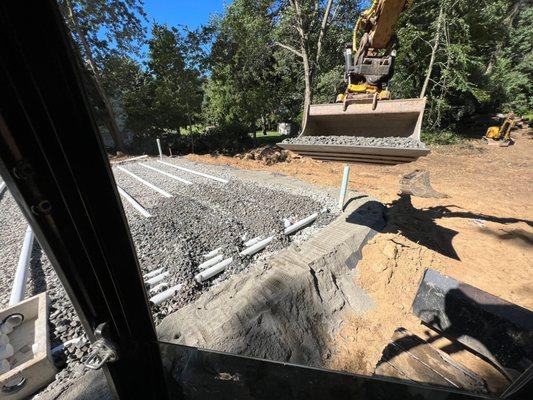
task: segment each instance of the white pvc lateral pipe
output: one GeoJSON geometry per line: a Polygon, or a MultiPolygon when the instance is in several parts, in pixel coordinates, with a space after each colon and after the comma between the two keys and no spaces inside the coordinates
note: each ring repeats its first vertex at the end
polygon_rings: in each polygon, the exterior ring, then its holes
{"type": "Polygon", "coordinates": [[[216,256],[213,258],[206,261],[198,266],[199,269],[202,270],[210,267],[218,263],[223,260],[223,254],[216,256]]]}
{"type": "Polygon", "coordinates": [[[150,188],[159,193],[165,197],[169,198],[173,196],[172,195],[149,182],[121,166],[116,167],[122,171],[126,173],[132,177],[150,188]]]}
{"type": "Polygon", "coordinates": [[[218,181],[223,183],[227,183],[230,181],[220,178],[204,173],[199,172],[183,167],[162,161],[156,161],[158,162],[165,165],[178,169],[194,174],[201,176],[218,181]]]}
{"type": "Polygon", "coordinates": [[[271,236],[267,238],[261,241],[260,241],[253,245],[240,252],[240,255],[243,256],[253,255],[254,254],[265,248],[274,238],[274,236],[271,236]]]}
{"type": "Polygon", "coordinates": [[[110,163],[113,165],[116,165],[129,162],[132,161],[143,159],[148,157],[148,155],[143,155],[141,156],[134,157],[127,159],[110,163]]]}
{"type": "Polygon", "coordinates": [[[318,213],[315,213],[293,224],[285,229],[284,232],[285,235],[288,235],[297,231],[315,221],[318,216],[318,213]]]}
{"type": "Polygon", "coordinates": [[[130,195],[124,190],[121,187],[117,186],[117,188],[121,196],[122,196],[140,213],[145,217],[151,217],[151,214],[143,207],[130,195]]]}
{"type": "Polygon", "coordinates": [[[158,138],[157,137],[156,141],[159,153],[160,160],[161,158],[162,160],[163,156],[161,146],[160,139],[158,138]]]}
{"type": "Polygon", "coordinates": [[[152,297],[149,300],[152,305],[158,305],[176,295],[181,289],[182,288],[182,284],[178,284],[160,293],[159,293],[152,297]]]}
{"type": "Polygon", "coordinates": [[[1,182],[0,185],[0,196],[4,191],[5,189],[6,191],[7,186],[5,182],[1,182]]]}
{"type": "Polygon", "coordinates": [[[343,172],[343,176],[340,190],[339,195],[339,207],[342,211],[344,207],[345,200],[348,184],[350,172],[350,166],[345,164],[343,172]]]}
{"type": "Polygon", "coordinates": [[[153,286],[159,283],[169,275],[169,272],[164,272],[151,278],[145,281],[147,285],[153,286]]]}
{"type": "Polygon", "coordinates": [[[199,273],[195,276],[195,280],[198,282],[202,282],[222,272],[227,266],[233,262],[233,258],[228,258],[203,271],[199,273]]]}
{"type": "Polygon", "coordinates": [[[208,253],[203,255],[204,258],[209,259],[217,255],[222,249],[222,247],[219,247],[208,253]]]}
{"type": "Polygon", "coordinates": [[[172,174],[168,173],[164,171],[145,164],[143,163],[141,163],[137,165],[139,165],[157,172],[161,174],[169,177],[176,180],[188,185],[192,184],[193,183],[189,181],[172,174]]]}
{"type": "Polygon", "coordinates": [[[11,306],[16,305],[24,299],[27,276],[33,248],[34,238],[34,234],[30,226],[28,226],[25,235],[21,252],[19,258],[12,289],[9,304],[11,306]]]}
{"type": "Polygon", "coordinates": [[[260,236],[253,238],[245,242],[244,241],[244,246],[248,247],[253,245],[259,242],[262,238],[263,237],[260,236]]]}
{"type": "Polygon", "coordinates": [[[165,289],[169,287],[169,285],[167,282],[164,282],[160,283],[151,288],[150,287],[149,293],[153,295],[154,295],[163,289],[165,289]]]}
{"type": "Polygon", "coordinates": [[[165,267],[161,267],[161,268],[156,269],[145,274],[143,276],[144,279],[148,279],[163,272],[164,268],[165,267]]]}
{"type": "Polygon", "coordinates": [[[86,339],[83,337],[78,337],[66,341],[58,345],[51,349],[51,353],[56,353],[63,350],[71,345],[77,345],[75,346],[81,345],[80,347],[84,345],[86,343],[86,339]]]}

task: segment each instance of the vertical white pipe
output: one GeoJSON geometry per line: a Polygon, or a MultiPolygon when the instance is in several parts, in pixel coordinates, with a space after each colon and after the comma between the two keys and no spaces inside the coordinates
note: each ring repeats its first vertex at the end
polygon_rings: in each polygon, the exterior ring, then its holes
{"type": "Polygon", "coordinates": [[[0,185],[0,195],[2,194],[7,187],[5,182],[1,182],[0,185]]]}
{"type": "Polygon", "coordinates": [[[160,140],[159,138],[157,139],[156,140],[159,153],[159,156],[162,161],[163,157],[162,150],[160,140]]]}
{"type": "Polygon", "coordinates": [[[339,207],[342,211],[344,206],[346,193],[347,191],[348,184],[350,172],[350,168],[348,164],[344,166],[343,176],[339,196],[339,207]]]}
{"type": "Polygon", "coordinates": [[[17,304],[24,299],[26,282],[31,255],[33,249],[34,235],[30,226],[28,226],[26,231],[22,248],[19,258],[12,289],[9,305],[12,306],[17,304]]]}

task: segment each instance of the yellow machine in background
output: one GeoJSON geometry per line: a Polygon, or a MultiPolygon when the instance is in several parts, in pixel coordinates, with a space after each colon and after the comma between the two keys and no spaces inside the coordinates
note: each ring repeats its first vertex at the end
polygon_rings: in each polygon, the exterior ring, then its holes
{"type": "Polygon", "coordinates": [[[511,145],[511,130],[515,127],[516,123],[515,117],[514,113],[509,113],[506,117],[504,121],[501,126],[492,126],[488,128],[484,138],[491,144],[495,144],[504,147],[511,145]]]}

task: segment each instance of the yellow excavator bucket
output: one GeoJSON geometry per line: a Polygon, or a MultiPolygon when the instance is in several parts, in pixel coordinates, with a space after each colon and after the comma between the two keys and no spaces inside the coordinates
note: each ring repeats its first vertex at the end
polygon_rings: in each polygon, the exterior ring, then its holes
{"type": "Polygon", "coordinates": [[[420,140],[421,128],[426,99],[403,99],[378,101],[374,110],[371,100],[367,103],[349,103],[345,110],[343,103],[321,104],[311,105],[302,132],[298,137],[286,140],[278,145],[284,148],[298,153],[305,156],[323,160],[393,164],[409,162],[428,154],[429,150],[420,140]]]}

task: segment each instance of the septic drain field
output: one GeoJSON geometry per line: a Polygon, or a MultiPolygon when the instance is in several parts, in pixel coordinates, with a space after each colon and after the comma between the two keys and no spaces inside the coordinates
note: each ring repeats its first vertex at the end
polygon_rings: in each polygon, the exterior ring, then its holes
{"type": "MultiPolygon", "coordinates": [[[[152,306],[156,325],[165,317],[195,300],[204,292],[253,265],[265,263],[275,254],[292,243],[302,243],[334,219],[338,212],[335,199],[326,191],[293,179],[269,174],[240,171],[225,167],[206,166],[183,159],[165,159],[163,163],[156,159],[138,160],[113,166],[116,183],[120,187],[122,200],[142,270],[145,280],[158,277],[159,281],[147,287],[149,299],[171,287],[176,289],[160,303],[152,306]],[[228,261],[224,270],[209,277],[198,279],[199,266],[209,260],[228,261]],[[284,234],[289,227],[311,215],[311,221],[293,233],[284,234]],[[267,246],[252,254],[246,250],[265,241],[267,246]]],[[[36,242],[30,263],[26,293],[26,298],[48,290],[50,301],[49,319],[51,347],[56,348],[55,361],[59,368],[56,380],[49,389],[82,375],[85,371],[79,361],[89,351],[82,328],[73,308],[52,268],[48,259],[36,242]]],[[[6,191],[0,198],[0,270],[2,274],[0,304],[3,309],[8,303],[14,274],[27,225],[11,194],[6,191]]]]}

